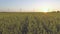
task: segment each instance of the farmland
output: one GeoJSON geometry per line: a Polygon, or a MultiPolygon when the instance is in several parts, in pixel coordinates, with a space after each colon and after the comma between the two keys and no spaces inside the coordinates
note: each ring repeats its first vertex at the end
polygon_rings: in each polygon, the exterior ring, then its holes
{"type": "Polygon", "coordinates": [[[13,12],[8,13],[10,12],[3,12],[5,13],[1,12],[0,15],[0,34],[60,34],[60,13],[47,13],[33,12],[24,12],[26,13],[20,12],[15,12],[17,13],[13,12]]]}

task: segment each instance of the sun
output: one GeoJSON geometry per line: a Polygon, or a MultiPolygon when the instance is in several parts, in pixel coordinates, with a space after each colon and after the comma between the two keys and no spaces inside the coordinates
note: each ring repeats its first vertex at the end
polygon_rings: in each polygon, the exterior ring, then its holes
{"type": "Polygon", "coordinates": [[[46,12],[44,13],[48,12],[52,12],[53,8],[53,6],[47,3],[42,3],[41,5],[37,5],[36,8],[37,11],[40,12],[46,12]]]}
{"type": "Polygon", "coordinates": [[[44,8],[43,7],[42,12],[49,12],[49,8],[44,8]]]}
{"type": "Polygon", "coordinates": [[[42,12],[50,12],[50,10],[52,10],[50,6],[44,6],[41,8],[42,12]]]}
{"type": "Polygon", "coordinates": [[[48,5],[50,4],[45,4],[43,5],[42,5],[40,10],[43,12],[51,12],[52,10],[52,6],[48,5]]]}

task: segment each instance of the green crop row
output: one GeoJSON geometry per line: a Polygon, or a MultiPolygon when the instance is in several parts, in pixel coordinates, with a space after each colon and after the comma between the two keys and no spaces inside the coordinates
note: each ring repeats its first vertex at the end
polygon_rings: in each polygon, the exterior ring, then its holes
{"type": "Polygon", "coordinates": [[[54,13],[42,14],[44,13],[27,13],[29,14],[25,13],[1,13],[0,16],[0,34],[60,34],[60,15],[59,17],[60,14],[54,13]]]}

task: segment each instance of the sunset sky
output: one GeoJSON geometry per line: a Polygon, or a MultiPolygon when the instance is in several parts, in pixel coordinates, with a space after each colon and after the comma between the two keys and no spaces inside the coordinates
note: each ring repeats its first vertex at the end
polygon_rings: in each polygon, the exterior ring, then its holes
{"type": "Polygon", "coordinates": [[[60,10],[60,0],[0,0],[0,10],[3,11],[1,10],[8,11],[6,10],[15,11],[19,11],[20,9],[20,8],[25,11],[35,10],[42,11],[46,9],[53,10],[60,10]]]}

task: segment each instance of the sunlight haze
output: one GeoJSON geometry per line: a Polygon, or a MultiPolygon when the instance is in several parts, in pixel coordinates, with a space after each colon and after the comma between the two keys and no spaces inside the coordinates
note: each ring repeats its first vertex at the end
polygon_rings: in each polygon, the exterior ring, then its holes
{"type": "Polygon", "coordinates": [[[60,10],[60,0],[0,0],[0,11],[46,11],[44,12],[56,10],[60,10]]]}

